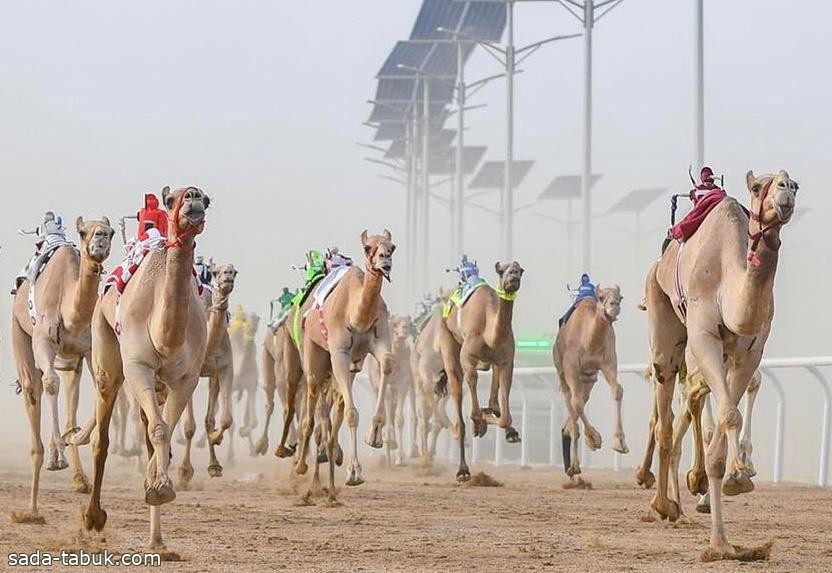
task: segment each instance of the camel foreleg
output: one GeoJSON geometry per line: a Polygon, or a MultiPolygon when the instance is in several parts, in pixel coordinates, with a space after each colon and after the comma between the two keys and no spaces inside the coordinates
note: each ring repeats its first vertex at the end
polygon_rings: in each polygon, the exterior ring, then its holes
{"type": "Polygon", "coordinates": [[[762,379],[759,370],[756,369],[746,392],[746,399],[744,417],[744,424],[741,438],[739,451],[742,462],[746,465],[749,477],[753,477],[757,474],[751,458],[753,450],[751,435],[753,409],[761,386],[762,379]]]}
{"type": "MultiPolygon", "coordinates": [[[[60,373],[65,390],[66,406],[66,422],[64,436],[68,436],[78,430],[77,425],[77,415],[81,376],[81,362],[77,369],[70,371],[64,371],[60,373]]],[[[74,491],[86,494],[91,491],[89,480],[84,471],[77,445],[68,442],[69,458],[70,466],[73,472],[73,483],[74,491]]]]}

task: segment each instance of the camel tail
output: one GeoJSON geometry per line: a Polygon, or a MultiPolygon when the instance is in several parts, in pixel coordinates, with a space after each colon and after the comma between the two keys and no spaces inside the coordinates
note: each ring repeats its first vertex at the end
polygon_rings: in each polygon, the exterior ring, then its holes
{"type": "Polygon", "coordinates": [[[434,391],[435,394],[440,397],[444,397],[447,396],[448,390],[447,388],[448,384],[448,379],[447,374],[444,370],[440,373],[440,377],[435,384],[434,391]]]}

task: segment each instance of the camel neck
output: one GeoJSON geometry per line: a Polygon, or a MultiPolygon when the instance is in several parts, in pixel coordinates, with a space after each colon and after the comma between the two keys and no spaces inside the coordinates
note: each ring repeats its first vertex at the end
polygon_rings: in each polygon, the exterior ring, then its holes
{"type": "Polygon", "coordinates": [[[380,294],[381,292],[383,278],[380,274],[372,272],[365,272],[364,277],[359,304],[349,318],[349,325],[359,332],[366,332],[374,325],[378,318],[381,298],[380,294]]]}
{"type": "Polygon", "coordinates": [[[224,336],[227,332],[228,324],[228,295],[221,293],[217,288],[212,295],[212,304],[207,325],[208,332],[206,356],[210,356],[217,351],[224,336]]]}
{"type": "Polygon", "coordinates": [[[497,296],[497,311],[492,332],[492,340],[496,342],[512,334],[512,325],[514,301],[497,296]]]}
{"type": "MultiPolygon", "coordinates": [[[[74,283],[74,289],[71,300],[71,306],[68,310],[64,319],[65,326],[69,332],[76,334],[89,327],[97,300],[101,276],[102,265],[81,254],[77,277],[74,283]]],[[[81,248],[86,248],[83,244],[81,248]]]]}
{"type": "Polygon", "coordinates": [[[193,237],[182,241],[181,247],[168,248],[165,253],[166,259],[163,295],[153,333],[154,344],[159,352],[164,356],[168,357],[174,354],[184,345],[188,324],[188,318],[194,285],[193,281],[194,243],[193,237]]]}
{"type": "Polygon", "coordinates": [[[587,334],[586,344],[587,348],[592,349],[601,348],[607,335],[609,329],[611,325],[605,313],[603,304],[600,301],[596,303],[596,307],[591,328],[587,334]]]}
{"type": "Polygon", "coordinates": [[[773,310],[773,285],[779,258],[778,251],[769,245],[779,245],[779,230],[772,229],[767,232],[766,240],[761,240],[755,254],[758,265],[748,261],[748,243],[743,240],[737,253],[732,253],[730,269],[731,274],[724,282],[726,290],[722,295],[723,319],[729,330],[740,335],[756,335],[771,317],[773,310]]]}

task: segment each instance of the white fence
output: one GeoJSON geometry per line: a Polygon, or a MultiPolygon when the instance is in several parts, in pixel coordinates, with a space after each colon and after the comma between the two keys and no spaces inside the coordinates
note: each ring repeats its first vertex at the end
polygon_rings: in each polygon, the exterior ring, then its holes
{"type": "MultiPolygon", "coordinates": [[[[536,454],[539,463],[543,451],[546,465],[562,467],[558,450],[560,445],[560,431],[564,418],[561,394],[555,382],[555,371],[553,367],[516,367],[512,392],[512,413],[521,438],[518,460],[515,446],[505,444],[503,430],[490,431],[484,439],[473,439],[468,450],[471,462],[490,460],[496,465],[518,463],[523,466],[532,465],[532,451],[536,454]]],[[[786,370],[799,370],[806,373],[818,384],[813,386],[799,385],[800,391],[809,395],[812,404],[821,403],[820,445],[817,457],[817,485],[824,487],[829,486],[830,427],[832,412],[832,382],[828,368],[832,366],[832,356],[802,358],[764,359],[759,367],[764,377],[760,397],[775,398],[775,408],[771,472],[771,481],[778,483],[783,480],[784,450],[786,439],[786,408],[787,394],[779,376],[786,370]]],[[[623,409],[626,431],[631,435],[633,429],[646,432],[647,416],[633,416],[638,405],[643,412],[650,404],[638,399],[639,393],[630,391],[639,388],[643,397],[649,396],[649,386],[645,381],[640,387],[625,383],[631,376],[643,380],[647,364],[627,364],[618,368],[625,390],[623,409]]],[[[644,443],[630,442],[632,459],[640,460],[644,450],[644,443]]],[[[485,399],[490,383],[490,375],[484,373],[480,378],[481,401],[485,399]]],[[[454,458],[457,451],[448,437],[445,443],[449,460],[454,458]]],[[[618,472],[622,467],[622,456],[614,453],[611,466],[618,472]]],[[[591,455],[584,447],[582,455],[582,464],[589,468],[591,455]]],[[[755,440],[755,451],[768,449],[755,440]]],[[[812,420],[801,420],[812,428],[817,427],[812,420]]],[[[599,384],[593,395],[604,390],[605,384],[599,384]]],[[[755,409],[754,420],[760,418],[759,407],[755,409]]],[[[455,416],[449,408],[451,419],[455,416]]]]}

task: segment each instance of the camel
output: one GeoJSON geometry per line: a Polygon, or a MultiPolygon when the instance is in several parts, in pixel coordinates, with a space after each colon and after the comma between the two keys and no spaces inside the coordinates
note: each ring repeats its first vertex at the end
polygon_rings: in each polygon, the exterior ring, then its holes
{"type": "MultiPolygon", "coordinates": [[[[521,438],[512,424],[509,400],[513,375],[515,343],[512,327],[513,305],[519,291],[524,270],[515,260],[509,263],[496,262],[495,267],[500,283],[496,290],[487,285],[476,289],[461,309],[454,305],[441,323],[438,334],[445,375],[436,391],[445,394],[445,381],[456,406],[457,422],[456,426],[460,457],[457,480],[462,482],[470,480],[470,471],[465,460],[465,426],[462,411],[462,383],[464,379],[470,391],[474,437],[485,436],[488,424],[497,425],[505,430],[506,441],[517,444],[521,438]],[[493,368],[489,407],[481,411],[477,394],[477,369],[489,365],[493,368]]],[[[436,379],[435,375],[425,377],[436,379]]]]}
{"type": "Polygon", "coordinates": [[[122,388],[116,401],[112,418],[111,425],[115,430],[115,442],[111,445],[110,453],[126,457],[136,457],[141,458],[144,445],[144,426],[141,420],[140,408],[137,402],[122,388]],[[134,429],[132,445],[128,448],[127,441],[129,432],[128,428],[132,425],[134,429]]]}
{"type": "MultiPolygon", "coordinates": [[[[380,235],[369,236],[366,230],[360,235],[365,257],[366,274],[356,266],[351,266],[320,308],[314,308],[314,297],[310,297],[303,306],[312,311],[303,331],[302,356],[303,371],[307,382],[306,410],[302,428],[302,437],[295,464],[295,472],[299,475],[305,474],[308,468],[306,460],[319,395],[328,390],[331,396],[332,424],[326,444],[326,452],[329,463],[329,478],[328,501],[332,504],[337,503],[334,482],[334,466],[338,464],[342,455],[337,443],[339,427],[345,417],[349,431],[350,449],[346,486],[356,486],[365,482],[358,458],[358,446],[356,433],[359,417],[353,395],[353,380],[367,354],[372,354],[381,366],[381,379],[375,411],[365,442],[373,448],[380,448],[383,444],[381,434],[384,422],[384,405],[387,380],[393,368],[391,337],[389,331],[389,314],[381,293],[383,279],[389,279],[395,247],[390,232],[386,230],[380,235]]],[[[319,486],[316,480],[321,456],[318,455],[310,493],[319,486]]]]}
{"type": "Polygon", "coordinates": [[[564,471],[571,478],[581,473],[578,453],[579,421],[583,423],[586,445],[592,450],[600,449],[602,441],[601,436],[588,420],[584,410],[600,371],[609,385],[615,403],[613,412],[615,428],[612,449],[623,454],[628,453],[621,417],[623,389],[617,377],[618,367],[613,324],[620,314],[622,297],[618,285],[607,288],[596,287],[597,300],[585,299],[579,302],[569,320],[559,330],[553,350],[554,361],[568,415],[562,431],[563,443],[564,471]]]}
{"type": "Polygon", "coordinates": [[[161,527],[161,505],[174,501],[176,494],[169,474],[171,434],[196,388],[204,361],[208,341],[207,318],[193,275],[195,239],[204,229],[206,211],[210,203],[208,196],[196,187],[184,187],[172,192],[164,188],[162,198],[170,220],[166,249],[150,250],[120,296],[116,287],[109,289],[100,297],[93,314],[92,331],[93,340],[92,361],[98,388],[96,407],[97,433],[93,451],[95,472],[93,488],[88,506],[82,514],[85,529],[101,531],[106,524],[107,514],[101,507],[101,491],[109,443],[109,423],[119,390],[123,383],[140,404],[145,424],[148,459],[145,482],[145,501],[150,507],[150,549],[165,550],[161,527]]]}
{"type": "MultiPolygon", "coordinates": [[[[742,557],[742,553],[728,542],[724,528],[722,495],[736,495],[753,489],[748,466],[739,454],[742,417],[737,407],[759,365],[774,313],[773,286],[777,267],[781,228],[791,220],[795,207],[797,185],[786,172],[756,176],[750,170],[745,178],[751,195],[751,218],[734,198],[724,198],[707,216],[696,234],[683,243],[673,242],[648,274],[645,289],[649,322],[652,375],[656,392],[659,469],[657,491],[650,506],[663,518],[675,520],[680,516],[679,503],[668,498],[668,476],[671,464],[673,434],[672,417],[673,381],[684,356],[689,380],[694,388],[703,383],[717,399],[716,427],[705,456],[705,468],[711,500],[711,537],[704,559],[733,559],[742,557]],[[722,483],[727,469],[728,479],[722,483]],[[726,468],[726,458],[732,464],[726,468]]],[[[700,476],[689,475],[688,480],[704,485],[700,476]]]]}
{"type": "MultiPolygon", "coordinates": [[[[406,397],[413,395],[413,373],[411,369],[411,353],[410,338],[412,326],[411,316],[393,316],[390,320],[390,329],[392,337],[393,368],[388,377],[385,402],[385,434],[384,441],[388,466],[393,466],[393,450],[396,451],[395,466],[405,466],[404,435],[404,409],[406,397]]],[[[368,369],[369,379],[374,392],[378,395],[381,388],[381,372],[379,363],[372,357],[368,362],[368,369]]]]}
{"type": "MultiPolygon", "coordinates": [[[[266,397],[266,418],[261,437],[256,442],[254,450],[257,455],[264,455],[268,449],[268,436],[271,420],[274,410],[274,397],[276,392],[283,408],[283,412],[287,412],[287,399],[288,387],[287,376],[284,372],[284,353],[291,353],[299,370],[299,356],[288,329],[281,325],[275,329],[269,328],[265,335],[261,357],[261,363],[264,379],[264,389],[266,397]]],[[[305,390],[305,382],[301,376],[293,401],[293,406],[295,414],[289,421],[287,427],[287,438],[290,444],[288,449],[295,451],[297,443],[297,425],[302,421],[305,390]]]]}
{"type": "Polygon", "coordinates": [[[444,388],[447,384],[440,344],[439,331],[443,328],[441,311],[430,317],[418,335],[412,353],[412,365],[414,380],[414,392],[416,399],[417,434],[422,468],[431,464],[436,453],[436,445],[439,433],[450,426],[445,407],[448,396],[435,392],[436,387],[444,388]]]}
{"type": "MultiPolygon", "coordinates": [[[[231,396],[234,379],[232,347],[228,331],[228,314],[229,298],[234,288],[238,272],[232,264],[212,265],[211,269],[213,288],[203,290],[202,301],[207,314],[207,345],[205,357],[199,376],[209,379],[208,401],[205,419],[205,429],[209,451],[208,474],[212,477],[221,477],[223,470],[216,456],[215,447],[221,443],[225,432],[233,423],[232,415],[231,396]],[[221,410],[219,427],[216,427],[216,414],[218,405],[221,410]]],[[[184,422],[184,432],[186,443],[185,453],[178,471],[179,483],[185,488],[194,476],[194,469],[190,459],[192,442],[196,429],[192,397],[187,404],[184,422]]]]}
{"type": "MultiPolygon", "coordinates": [[[[28,514],[15,514],[22,520],[42,521],[38,511],[38,499],[40,472],[44,462],[44,450],[41,434],[41,416],[42,398],[45,391],[52,422],[52,430],[47,471],[63,470],[68,466],[65,456],[65,436],[75,431],[82,363],[89,355],[91,347],[90,325],[100,283],[103,263],[109,256],[114,232],[108,219],[86,221],[79,216],[75,225],[81,242],[79,250],[69,243],[58,247],[33,286],[26,280],[17,289],[13,302],[12,335],[13,353],[31,432],[32,482],[28,514]],[[58,393],[62,381],[66,389],[66,434],[61,435],[58,411],[58,393]],[[30,288],[34,289],[34,319],[29,315],[30,288]]],[[[77,447],[70,444],[69,451],[75,492],[89,493],[89,482],[83,470],[77,447]]]]}
{"type": "Polygon", "coordinates": [[[244,408],[243,423],[238,431],[240,436],[248,439],[251,452],[255,451],[252,441],[252,435],[258,423],[255,411],[256,403],[256,395],[259,383],[259,376],[257,362],[257,351],[255,339],[256,333],[259,326],[260,317],[254,313],[247,314],[243,312],[241,316],[243,319],[239,329],[231,328],[231,345],[233,349],[234,363],[234,393],[238,402],[244,397],[244,408]]]}

